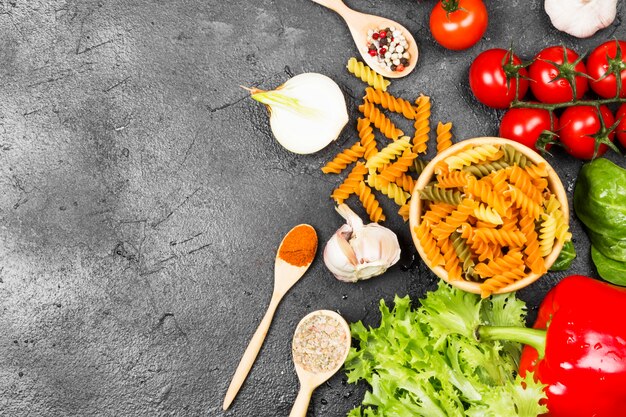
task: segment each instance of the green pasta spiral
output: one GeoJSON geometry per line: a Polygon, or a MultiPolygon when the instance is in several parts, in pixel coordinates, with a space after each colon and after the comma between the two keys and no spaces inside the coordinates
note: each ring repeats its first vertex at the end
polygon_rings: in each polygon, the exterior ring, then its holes
{"type": "Polygon", "coordinates": [[[450,189],[443,189],[433,185],[429,185],[419,192],[422,199],[438,202],[442,202],[456,206],[457,206],[461,203],[462,199],[461,192],[450,189]]]}
{"type": "Polygon", "coordinates": [[[502,149],[504,152],[502,159],[510,165],[517,165],[521,167],[521,168],[525,168],[533,163],[527,158],[527,157],[510,145],[507,144],[502,147],[502,149]]]}
{"type": "Polygon", "coordinates": [[[488,163],[478,164],[474,164],[463,168],[463,170],[468,172],[480,179],[481,178],[488,175],[492,172],[507,168],[510,164],[502,158],[488,163]]]}

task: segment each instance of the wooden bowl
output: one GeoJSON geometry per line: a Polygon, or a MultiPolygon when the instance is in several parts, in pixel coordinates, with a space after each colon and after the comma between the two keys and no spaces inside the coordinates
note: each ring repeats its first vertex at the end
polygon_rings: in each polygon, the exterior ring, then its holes
{"type": "MultiPolygon", "coordinates": [[[[424,189],[433,178],[435,165],[444,159],[461,151],[469,146],[477,146],[486,144],[501,145],[508,144],[525,155],[530,160],[535,163],[546,163],[548,171],[548,186],[555,195],[560,204],[565,219],[569,219],[569,210],[566,192],[560,179],[548,162],[537,153],[524,145],[511,140],[495,137],[481,137],[464,140],[454,145],[437,155],[425,168],[418,179],[412,193],[409,216],[411,234],[414,243],[421,257],[433,272],[445,281],[454,286],[468,292],[480,294],[480,283],[468,281],[464,279],[449,280],[447,271],[441,266],[431,267],[425,253],[414,230],[419,226],[422,216],[423,206],[419,191],[424,189]]],[[[518,290],[525,287],[538,279],[540,275],[531,273],[525,277],[497,290],[493,294],[506,293],[518,290]]],[[[552,251],[545,259],[546,270],[550,268],[558,256],[565,242],[557,240],[552,251]]]]}

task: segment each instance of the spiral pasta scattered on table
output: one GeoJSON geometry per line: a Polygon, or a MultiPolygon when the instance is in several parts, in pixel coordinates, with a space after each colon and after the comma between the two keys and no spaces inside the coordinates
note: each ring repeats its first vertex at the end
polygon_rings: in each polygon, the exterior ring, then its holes
{"type": "Polygon", "coordinates": [[[361,146],[360,142],[357,142],[350,147],[351,148],[346,149],[338,154],[321,169],[323,173],[334,173],[338,174],[342,172],[347,166],[356,161],[363,156],[365,152],[365,148],[361,146]]]}
{"type": "Polygon", "coordinates": [[[364,101],[365,100],[372,102],[379,105],[383,108],[393,112],[403,114],[408,119],[413,120],[415,117],[415,110],[412,104],[408,101],[398,97],[396,97],[385,91],[369,87],[365,89],[364,101]]]}
{"type": "Polygon", "coordinates": [[[419,224],[413,231],[430,267],[442,266],[446,271],[450,280],[463,279],[479,283],[482,297],[486,297],[531,274],[541,275],[546,272],[546,258],[551,255],[557,242],[563,243],[571,239],[571,234],[568,230],[568,221],[556,196],[548,186],[548,167],[544,163],[536,164],[509,145],[471,145],[444,159],[439,174],[420,192],[423,208],[419,224]]]}
{"type": "Polygon", "coordinates": [[[396,127],[394,123],[387,117],[371,102],[366,101],[358,107],[359,111],[377,128],[388,138],[395,141],[405,133],[396,127]]]}
{"type": "Polygon", "coordinates": [[[378,150],[375,138],[375,135],[371,126],[371,122],[366,118],[357,118],[357,129],[360,140],[360,144],[366,149],[363,156],[366,160],[377,153],[378,153],[378,150]]]}
{"type": "Polygon", "coordinates": [[[450,122],[444,124],[439,121],[436,130],[437,135],[436,137],[437,149],[437,153],[440,153],[452,145],[452,136],[451,131],[452,127],[452,123],[450,122]]]}
{"type": "Polygon", "coordinates": [[[396,183],[383,182],[379,175],[373,173],[368,176],[367,180],[367,184],[371,187],[381,192],[387,196],[400,206],[404,205],[410,197],[410,194],[401,189],[396,183]]]}
{"type": "Polygon", "coordinates": [[[415,121],[414,125],[415,131],[413,138],[413,151],[418,154],[427,152],[427,143],[429,138],[431,109],[430,97],[422,95],[415,101],[417,108],[415,115],[415,121]]]}
{"type": "Polygon", "coordinates": [[[377,73],[368,66],[362,62],[357,60],[357,59],[353,57],[348,60],[347,67],[348,71],[364,82],[377,89],[384,91],[386,91],[388,86],[390,85],[390,81],[385,79],[379,74],[377,73]]]}
{"type": "Polygon", "coordinates": [[[357,162],[353,169],[351,171],[346,179],[335,189],[331,195],[331,197],[335,200],[337,204],[341,204],[352,194],[356,192],[359,183],[363,181],[368,171],[364,164],[361,162],[357,162]]]}
{"type": "Polygon", "coordinates": [[[370,187],[363,182],[360,182],[358,188],[357,192],[359,199],[362,203],[366,211],[369,216],[371,221],[376,222],[384,221],[386,217],[383,212],[370,187]]]}

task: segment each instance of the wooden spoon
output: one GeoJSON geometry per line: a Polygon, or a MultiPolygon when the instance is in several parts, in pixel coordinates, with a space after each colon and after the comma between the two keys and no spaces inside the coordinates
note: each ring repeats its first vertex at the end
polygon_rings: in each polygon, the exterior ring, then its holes
{"type": "Polygon", "coordinates": [[[392,20],[378,16],[358,12],[346,6],[342,0],[311,0],[338,13],[346,22],[361,56],[368,66],[381,75],[388,78],[400,78],[406,76],[415,68],[418,57],[418,49],[415,40],[409,31],[403,26],[392,20]],[[394,27],[402,32],[405,37],[408,44],[408,51],[410,55],[409,63],[402,72],[392,71],[383,66],[378,62],[376,57],[372,57],[367,50],[367,31],[370,29],[378,29],[382,27],[394,27]]]}
{"type": "MultiPolygon", "coordinates": [[[[335,374],[344,363],[348,354],[351,342],[350,329],[345,320],[335,312],[327,310],[317,310],[304,317],[297,326],[293,342],[294,364],[300,383],[300,390],[290,413],[289,417],[305,417],[312,393],[315,389],[335,374]],[[315,316],[323,316],[327,318],[327,323],[337,323],[335,338],[320,330],[318,326],[314,333],[318,341],[325,340],[329,347],[324,351],[308,354],[309,358],[313,357],[326,364],[322,367],[317,367],[314,362],[302,363],[302,355],[297,354],[296,344],[303,339],[301,331],[306,331],[307,326],[316,327],[310,321],[315,316]]],[[[306,349],[300,349],[310,351],[310,346],[306,349]]]]}
{"type": "MultiPolygon", "coordinates": [[[[237,368],[227,391],[223,404],[223,410],[227,410],[230,406],[247,376],[255,360],[264,341],[270,326],[276,309],[282,298],[287,292],[304,274],[312,263],[317,247],[317,236],[315,231],[310,225],[302,224],[292,228],[282,240],[277,252],[275,263],[274,286],[272,297],[266,313],[249,343],[237,368]],[[296,229],[305,227],[310,228],[315,239],[313,253],[310,260],[306,265],[300,266],[295,266],[283,260],[279,255],[282,247],[285,242],[296,229]]],[[[303,246],[310,246],[312,243],[303,242],[303,246]]]]}

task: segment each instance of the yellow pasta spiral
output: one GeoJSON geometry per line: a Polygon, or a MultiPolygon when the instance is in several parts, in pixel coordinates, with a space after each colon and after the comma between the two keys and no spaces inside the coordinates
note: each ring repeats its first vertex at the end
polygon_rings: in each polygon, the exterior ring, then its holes
{"type": "Polygon", "coordinates": [[[371,221],[376,222],[384,221],[386,217],[383,212],[371,189],[363,181],[359,183],[357,192],[360,200],[365,208],[366,211],[369,216],[371,221]]]}
{"type": "Polygon", "coordinates": [[[358,141],[355,144],[336,155],[333,160],[330,161],[321,169],[323,173],[327,174],[330,173],[334,173],[338,174],[350,164],[356,161],[364,155],[365,149],[358,141]]]}
{"type": "Polygon", "coordinates": [[[436,139],[437,145],[437,154],[448,148],[452,145],[452,135],[451,133],[452,123],[450,122],[443,124],[442,122],[438,122],[436,130],[437,135],[436,139]]]}
{"type": "Polygon", "coordinates": [[[367,180],[367,184],[371,187],[381,192],[386,195],[390,198],[394,200],[395,203],[401,206],[404,205],[410,196],[407,192],[405,192],[399,187],[395,183],[384,182],[380,176],[373,173],[368,176],[367,180]]]}
{"type": "Polygon", "coordinates": [[[364,157],[367,161],[372,155],[375,155],[378,151],[374,133],[373,134],[373,129],[371,126],[371,122],[366,118],[358,118],[357,123],[357,129],[360,140],[361,145],[365,148],[364,157]]]}
{"type": "Polygon", "coordinates": [[[371,102],[366,101],[358,107],[359,111],[377,127],[386,137],[395,141],[403,134],[403,131],[397,128],[393,122],[386,116],[371,102]]]}
{"type": "Polygon", "coordinates": [[[415,110],[410,102],[401,98],[396,97],[385,91],[380,90],[369,87],[365,90],[364,100],[366,100],[381,105],[382,108],[398,113],[402,114],[407,118],[411,120],[415,119],[415,110]]]}
{"type": "Polygon", "coordinates": [[[430,126],[431,105],[429,96],[421,95],[415,102],[417,105],[417,109],[415,115],[415,121],[414,125],[415,131],[413,139],[413,151],[418,154],[427,152],[427,143],[429,138],[430,126]]]}
{"type": "Polygon", "coordinates": [[[413,159],[417,158],[417,154],[413,153],[410,148],[406,148],[400,157],[392,164],[383,169],[380,174],[381,181],[388,183],[391,182],[395,182],[396,179],[406,172],[412,164],[413,159]]]}
{"type": "Polygon", "coordinates": [[[348,60],[347,67],[348,71],[353,74],[364,82],[377,89],[384,91],[386,91],[388,86],[390,85],[390,81],[385,79],[379,74],[374,71],[368,66],[362,62],[357,60],[357,59],[353,57],[348,60]]]}
{"type": "Polygon", "coordinates": [[[339,204],[343,203],[351,194],[355,193],[358,186],[360,182],[364,180],[365,176],[369,172],[365,166],[362,162],[357,162],[357,163],[343,182],[335,189],[331,195],[332,198],[339,204]]]}
{"type": "Polygon", "coordinates": [[[402,154],[404,150],[411,146],[410,139],[407,135],[390,144],[368,159],[366,166],[371,172],[379,168],[388,163],[398,155],[402,154]]]}
{"type": "Polygon", "coordinates": [[[474,211],[474,216],[479,220],[490,223],[493,225],[499,225],[503,224],[502,217],[492,208],[485,205],[481,203],[474,211]]]}
{"type": "Polygon", "coordinates": [[[498,146],[486,144],[464,150],[454,155],[452,155],[444,159],[445,163],[447,163],[450,170],[459,170],[466,166],[473,164],[481,163],[487,161],[492,161],[497,159],[503,155],[498,146]]]}
{"type": "Polygon", "coordinates": [[[554,216],[549,214],[543,213],[541,216],[542,220],[539,237],[539,243],[541,256],[545,257],[549,255],[554,245],[556,238],[557,219],[554,216]]]}

